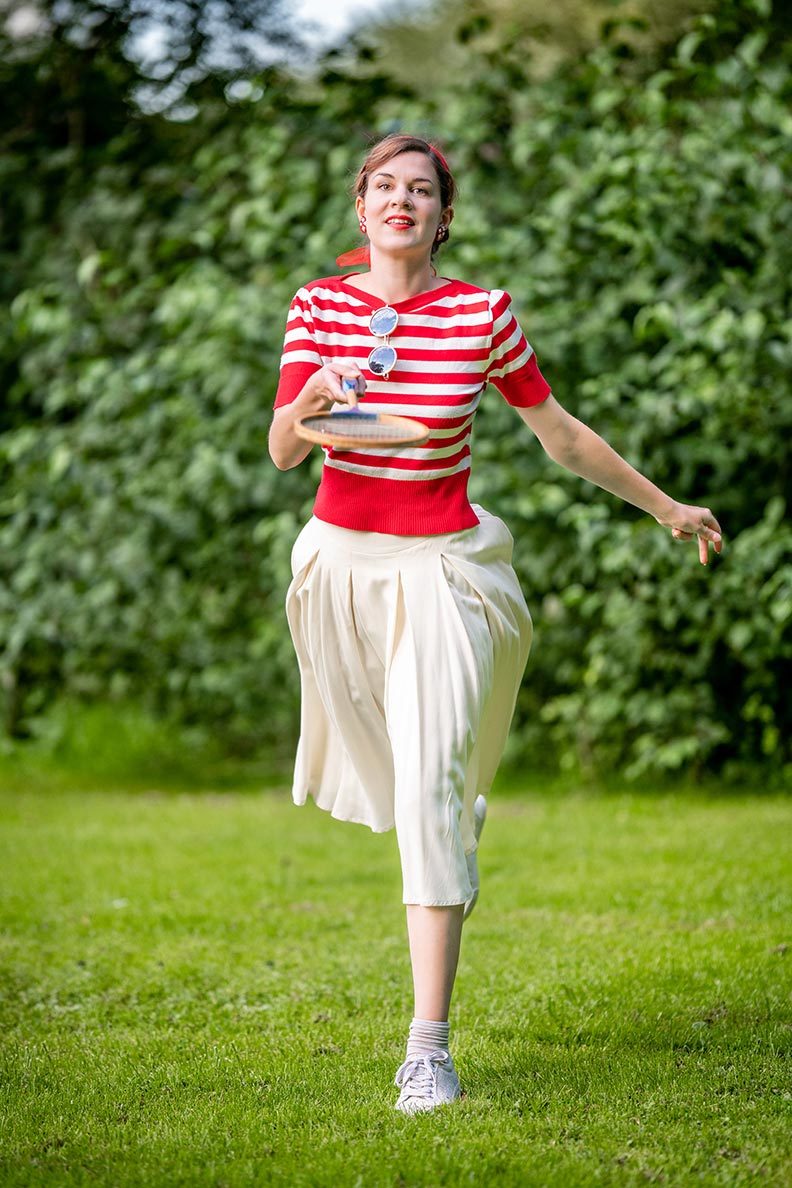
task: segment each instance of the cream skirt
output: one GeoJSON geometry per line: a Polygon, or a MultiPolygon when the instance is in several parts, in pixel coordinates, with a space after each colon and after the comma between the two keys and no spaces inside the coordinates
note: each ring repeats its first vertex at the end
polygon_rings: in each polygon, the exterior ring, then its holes
{"type": "Polygon", "coordinates": [[[301,730],[294,773],[293,800],[304,805],[308,796],[338,819],[361,823],[378,832],[396,827],[404,881],[404,902],[430,906],[463,903],[472,893],[464,854],[474,849],[473,806],[476,796],[489,790],[502,754],[531,641],[531,619],[511,563],[513,539],[501,520],[475,505],[479,526],[450,534],[418,537],[354,531],[312,518],[299,535],[292,553],[293,578],[285,606],[302,677],[301,730]]]}

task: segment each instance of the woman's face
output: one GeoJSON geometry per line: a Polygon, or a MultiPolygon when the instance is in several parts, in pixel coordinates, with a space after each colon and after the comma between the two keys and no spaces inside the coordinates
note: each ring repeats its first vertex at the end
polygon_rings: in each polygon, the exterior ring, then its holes
{"type": "Polygon", "coordinates": [[[453,217],[453,208],[442,209],[439,182],[432,160],[422,152],[406,152],[389,159],[369,176],[365,195],[356,199],[357,216],[365,218],[368,237],[372,247],[386,254],[401,254],[429,255],[441,222],[448,225],[453,217]]]}

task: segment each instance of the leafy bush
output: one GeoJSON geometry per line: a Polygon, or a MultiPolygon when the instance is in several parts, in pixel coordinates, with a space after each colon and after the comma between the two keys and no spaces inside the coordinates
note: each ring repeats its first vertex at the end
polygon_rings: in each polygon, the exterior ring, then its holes
{"type": "MultiPolygon", "coordinates": [[[[784,177],[791,128],[789,45],[768,44],[769,12],[745,0],[700,20],[661,61],[636,61],[614,36],[575,68],[534,84],[517,43],[482,52],[470,41],[465,89],[412,97],[384,78],[363,46],[358,71],[328,63],[322,78],[297,82],[272,69],[262,74],[252,101],[231,106],[208,97],[197,122],[179,127],[140,115],[87,158],[53,199],[51,178],[63,164],[54,151],[29,178],[23,245],[6,280],[12,316],[0,339],[0,369],[10,378],[0,437],[0,642],[6,731],[21,735],[58,695],[140,699],[243,750],[292,747],[298,682],[282,609],[291,542],[309,510],[320,461],[284,474],[270,466],[265,442],[287,302],[301,281],[333,271],[336,252],[355,242],[355,223],[345,187],[368,134],[400,125],[441,131],[464,185],[446,269],[478,282],[509,287],[557,396],[672,495],[712,506],[727,532],[723,559],[708,572],[652,522],[559,469],[515,429],[514,413],[491,391],[477,424],[472,494],[509,521],[517,541],[516,564],[537,621],[536,645],[519,703],[510,755],[514,761],[627,770],[633,776],[678,768],[724,770],[759,761],[780,772],[789,760],[789,706],[783,695],[792,601],[785,445],[791,424],[786,388],[792,358],[790,196],[784,177]]],[[[23,185],[18,160],[0,178],[0,188],[23,185]]]]}
{"type": "Polygon", "coordinates": [[[783,690],[789,671],[792,600],[791,529],[785,514],[791,412],[787,389],[792,360],[790,202],[785,163],[792,126],[788,62],[767,54],[767,35],[757,29],[732,44],[712,18],[704,18],[657,71],[637,82],[612,47],[595,53],[573,79],[555,80],[513,120],[506,148],[512,177],[506,230],[498,239],[527,325],[559,398],[674,497],[713,506],[727,533],[723,560],[707,573],[655,526],[513,443],[508,410],[494,405],[477,469],[483,497],[496,478],[499,504],[518,531],[518,567],[539,612],[537,648],[522,695],[520,739],[525,757],[544,749],[548,735],[566,764],[626,765],[629,774],[761,759],[782,767],[789,757],[790,703],[783,690]]]}

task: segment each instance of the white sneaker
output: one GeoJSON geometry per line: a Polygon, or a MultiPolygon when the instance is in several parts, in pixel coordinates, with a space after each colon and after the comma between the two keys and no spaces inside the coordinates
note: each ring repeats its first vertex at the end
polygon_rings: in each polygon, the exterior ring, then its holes
{"type": "Polygon", "coordinates": [[[459,1080],[449,1051],[437,1049],[428,1054],[407,1059],[396,1073],[395,1084],[402,1089],[395,1109],[407,1114],[430,1111],[440,1105],[447,1104],[460,1098],[461,1090],[459,1080]]]}
{"type": "MultiPolygon", "coordinates": [[[[479,893],[479,877],[477,857],[478,852],[474,851],[466,855],[466,860],[470,879],[473,890],[471,897],[466,901],[463,914],[463,921],[468,918],[476,904],[479,893]]],[[[479,795],[474,804],[474,833],[477,843],[481,835],[486,818],[487,810],[487,801],[483,795],[479,795]]]]}

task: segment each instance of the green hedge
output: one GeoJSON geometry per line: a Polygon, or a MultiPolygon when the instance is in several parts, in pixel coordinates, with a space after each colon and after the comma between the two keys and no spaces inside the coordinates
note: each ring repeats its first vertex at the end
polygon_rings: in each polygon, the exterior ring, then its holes
{"type": "Polygon", "coordinates": [[[556,396],[675,497],[711,505],[726,529],[724,557],[708,570],[652,521],[552,465],[492,389],[477,422],[472,494],[509,521],[516,539],[516,563],[536,620],[536,644],[518,707],[510,758],[527,764],[624,770],[632,776],[682,769],[726,772],[760,762],[779,774],[789,762],[788,673],[792,531],[786,518],[792,350],[789,144],[792,131],[789,46],[768,41],[770,15],[762,3],[724,4],[656,62],[635,61],[615,34],[588,59],[541,84],[532,83],[518,44],[485,53],[469,42],[466,87],[416,97],[388,82],[365,50],[355,71],[328,62],[322,78],[296,82],[273,69],[263,73],[252,101],[231,106],[207,97],[199,118],[182,127],[139,116],[74,169],[52,149],[26,172],[24,161],[6,158],[0,189],[26,193],[23,245],[5,279],[12,315],[0,337],[0,368],[9,377],[0,438],[0,679],[8,734],[25,735],[56,697],[140,699],[243,750],[292,747],[296,725],[297,673],[282,613],[291,542],[309,511],[320,460],[280,474],[266,456],[266,438],[287,302],[302,281],[334,271],[333,256],[357,240],[347,182],[370,135],[397,126],[423,128],[442,137],[462,180],[462,195],[443,269],[478,283],[509,287],[556,396]]]}

